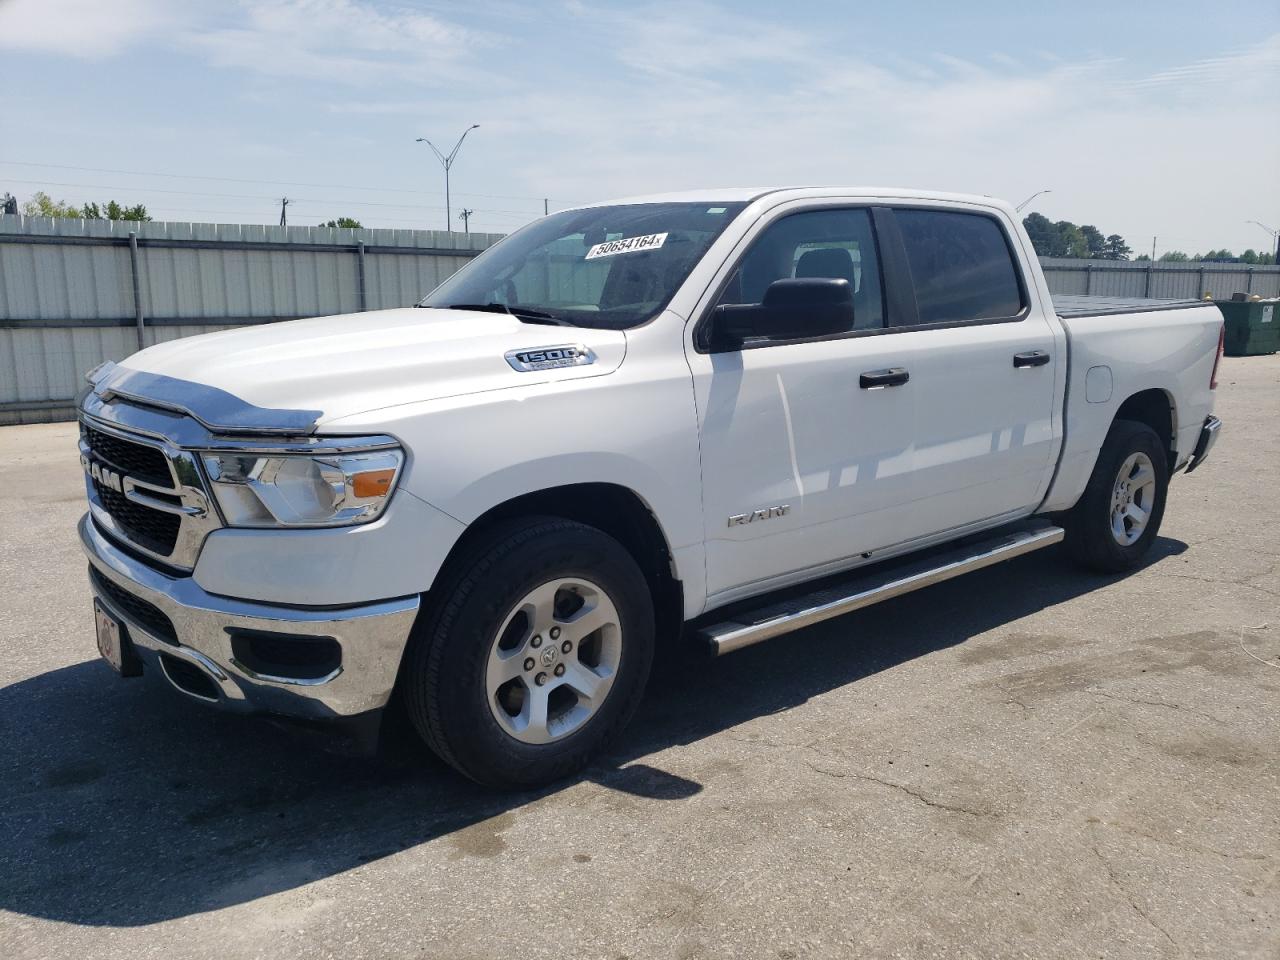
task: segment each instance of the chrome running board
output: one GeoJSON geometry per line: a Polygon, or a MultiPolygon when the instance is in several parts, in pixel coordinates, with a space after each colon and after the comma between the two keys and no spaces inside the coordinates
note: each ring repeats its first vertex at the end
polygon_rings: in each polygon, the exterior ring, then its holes
{"type": "Polygon", "coordinates": [[[1056,526],[1041,526],[987,538],[908,565],[866,575],[807,594],[742,612],[725,621],[701,628],[697,634],[709,644],[715,654],[720,655],[896,597],[1061,542],[1064,530],[1056,526]]]}

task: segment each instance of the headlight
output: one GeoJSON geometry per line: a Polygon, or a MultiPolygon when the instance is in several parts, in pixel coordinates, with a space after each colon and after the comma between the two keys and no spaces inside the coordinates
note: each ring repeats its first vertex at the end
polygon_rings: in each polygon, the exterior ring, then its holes
{"type": "Polygon", "coordinates": [[[351,525],[371,522],[383,512],[395,486],[404,457],[401,450],[391,449],[363,453],[302,455],[294,454],[209,453],[202,456],[215,495],[228,524],[237,527],[306,527],[351,525]]]}

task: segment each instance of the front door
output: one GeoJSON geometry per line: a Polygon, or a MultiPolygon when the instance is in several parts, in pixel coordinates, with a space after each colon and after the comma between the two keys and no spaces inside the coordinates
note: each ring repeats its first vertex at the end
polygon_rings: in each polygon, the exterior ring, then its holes
{"type": "Polygon", "coordinates": [[[784,337],[745,343],[741,349],[689,352],[700,424],[708,593],[713,598],[822,566],[894,539],[895,516],[912,500],[909,478],[915,393],[898,387],[863,388],[859,375],[894,365],[894,336],[882,336],[885,318],[883,285],[872,217],[868,209],[824,209],[790,213],[762,227],[725,285],[717,303],[759,303],[772,281],[795,277],[832,277],[849,281],[854,291],[854,319],[850,331],[820,338],[784,337]]]}

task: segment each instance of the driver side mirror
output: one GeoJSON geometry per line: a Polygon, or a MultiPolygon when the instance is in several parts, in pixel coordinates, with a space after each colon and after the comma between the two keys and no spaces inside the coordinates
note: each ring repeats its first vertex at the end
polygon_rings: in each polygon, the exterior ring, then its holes
{"type": "Polygon", "coordinates": [[[724,304],[713,310],[709,340],[712,351],[737,349],[750,339],[801,339],[849,332],[854,328],[853,288],[847,280],[835,278],[789,278],[773,281],[766,290],[760,304],[724,304]]]}

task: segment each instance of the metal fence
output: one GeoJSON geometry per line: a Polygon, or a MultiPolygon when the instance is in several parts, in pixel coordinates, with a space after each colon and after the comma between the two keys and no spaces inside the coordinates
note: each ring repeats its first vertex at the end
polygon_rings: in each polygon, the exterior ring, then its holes
{"type": "MultiPolygon", "coordinates": [[[[121,358],[150,343],[242,325],[410,305],[502,235],[407,230],[95,221],[0,216],[0,424],[68,419],[84,372],[103,360],[121,358]]],[[[1056,293],[1165,298],[1228,297],[1237,292],[1280,296],[1280,267],[1189,263],[1177,264],[1043,259],[1042,263],[1051,290],[1056,293]]]]}
{"type": "Polygon", "coordinates": [[[1041,263],[1051,292],[1059,294],[1157,298],[1164,299],[1202,298],[1207,292],[1217,299],[1228,299],[1235,293],[1255,294],[1264,298],[1280,296],[1280,266],[1254,266],[1238,263],[1088,261],[1076,259],[1041,258],[1041,263]]]}
{"type": "Polygon", "coordinates": [[[84,372],[103,360],[118,359],[155,342],[242,325],[411,305],[502,235],[432,231],[176,223],[139,223],[0,216],[0,424],[67,419],[84,372]]]}

